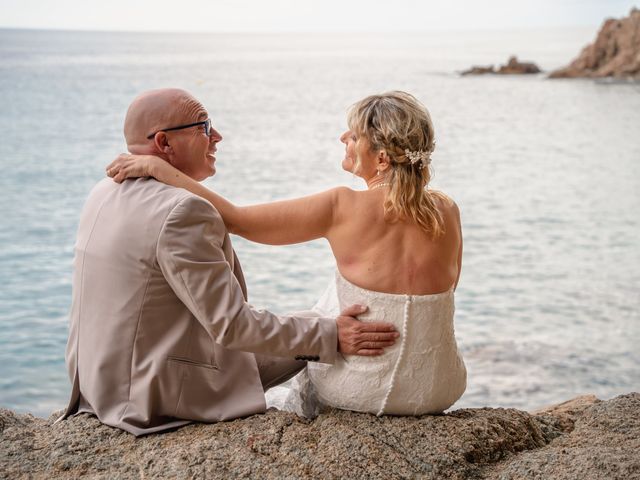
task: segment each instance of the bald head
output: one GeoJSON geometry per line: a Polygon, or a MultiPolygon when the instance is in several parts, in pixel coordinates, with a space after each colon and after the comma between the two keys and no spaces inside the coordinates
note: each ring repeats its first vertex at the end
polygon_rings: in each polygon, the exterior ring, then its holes
{"type": "Polygon", "coordinates": [[[172,88],[147,91],[141,94],[133,100],[128,109],[124,125],[124,133],[128,148],[131,153],[147,154],[157,153],[153,139],[147,139],[148,135],[161,129],[196,121],[195,118],[203,112],[206,118],[206,112],[201,103],[185,90],[172,88]]]}

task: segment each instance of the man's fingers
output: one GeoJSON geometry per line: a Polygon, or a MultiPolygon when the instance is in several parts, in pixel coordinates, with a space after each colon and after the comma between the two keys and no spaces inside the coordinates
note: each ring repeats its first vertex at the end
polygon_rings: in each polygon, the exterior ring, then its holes
{"type": "Polygon", "coordinates": [[[362,314],[367,311],[368,307],[361,305],[355,304],[348,307],[344,310],[341,312],[341,316],[349,316],[354,317],[358,315],[362,314]]]}
{"type": "Polygon", "coordinates": [[[398,332],[391,332],[387,333],[362,333],[358,335],[357,340],[358,343],[373,343],[371,342],[380,343],[389,343],[394,344],[400,335],[398,332]]]}
{"type": "Polygon", "coordinates": [[[359,355],[366,356],[378,356],[384,353],[385,352],[381,349],[375,349],[365,348],[357,351],[358,356],[359,355]]]}
{"type": "Polygon", "coordinates": [[[393,346],[395,342],[393,341],[387,341],[385,342],[362,342],[358,344],[357,344],[356,348],[363,349],[383,349],[387,347],[393,346]]]}
{"type": "Polygon", "coordinates": [[[395,332],[396,328],[393,324],[387,323],[362,323],[361,330],[362,333],[377,332],[395,332]]]}
{"type": "Polygon", "coordinates": [[[384,341],[370,342],[365,346],[368,348],[373,348],[377,349],[389,347],[394,345],[395,344],[395,340],[391,340],[393,341],[384,341]]]}
{"type": "Polygon", "coordinates": [[[393,331],[395,332],[382,332],[372,333],[364,332],[359,334],[358,337],[360,341],[379,342],[387,342],[391,341],[392,342],[396,340],[399,336],[399,332],[393,331]]]}
{"type": "Polygon", "coordinates": [[[393,346],[400,335],[393,324],[380,322],[374,323],[365,323],[353,318],[367,311],[368,307],[356,304],[350,306],[341,312],[341,316],[336,319],[338,330],[338,349],[341,353],[349,355],[377,356],[384,353],[384,348],[393,346]]]}

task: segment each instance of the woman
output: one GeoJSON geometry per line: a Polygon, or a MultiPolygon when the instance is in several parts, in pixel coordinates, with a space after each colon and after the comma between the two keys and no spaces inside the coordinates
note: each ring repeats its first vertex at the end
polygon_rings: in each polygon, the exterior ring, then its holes
{"type": "Polygon", "coordinates": [[[466,369],[457,349],[453,328],[454,292],[460,275],[462,251],[460,220],[457,205],[445,195],[427,188],[431,176],[429,167],[435,144],[433,125],[426,109],[415,97],[403,92],[391,92],[365,98],[351,108],[348,117],[349,130],[340,137],[347,149],[341,167],[363,179],[369,188],[364,192],[341,187],[303,198],[240,208],[180,172],[159,157],[122,155],[108,167],[108,172],[117,182],[133,176],[152,176],[165,183],[187,189],[211,202],[220,213],[229,231],[253,241],[274,245],[304,242],[323,237],[329,241],[337,263],[335,282],[314,308],[326,315],[339,311],[340,307],[355,303],[367,304],[370,310],[360,320],[376,319],[393,323],[401,334],[400,340],[382,355],[366,357],[347,356],[333,365],[308,364],[308,378],[321,403],[335,407],[378,414],[414,415],[441,412],[450,407],[466,389],[466,369]]]}

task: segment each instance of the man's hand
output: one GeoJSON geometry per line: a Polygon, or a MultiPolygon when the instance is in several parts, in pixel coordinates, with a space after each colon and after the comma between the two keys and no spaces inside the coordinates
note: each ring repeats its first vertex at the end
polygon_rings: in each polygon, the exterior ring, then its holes
{"type": "Polygon", "coordinates": [[[336,321],[338,332],[338,351],[343,354],[350,355],[375,356],[384,353],[384,348],[394,344],[399,335],[394,326],[388,323],[363,323],[354,317],[367,311],[367,307],[359,305],[353,305],[342,311],[336,321]]]}

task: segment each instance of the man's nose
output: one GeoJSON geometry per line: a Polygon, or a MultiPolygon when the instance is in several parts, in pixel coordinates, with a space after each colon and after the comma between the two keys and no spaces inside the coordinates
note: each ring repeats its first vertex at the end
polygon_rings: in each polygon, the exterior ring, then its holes
{"type": "Polygon", "coordinates": [[[210,141],[215,142],[220,142],[223,138],[221,134],[216,130],[212,128],[211,130],[210,141]]]}

